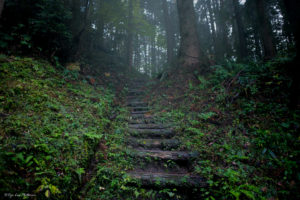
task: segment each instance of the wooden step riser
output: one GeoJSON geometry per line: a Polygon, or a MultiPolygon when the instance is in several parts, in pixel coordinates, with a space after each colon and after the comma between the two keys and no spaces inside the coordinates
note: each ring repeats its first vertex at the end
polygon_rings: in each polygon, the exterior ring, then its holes
{"type": "Polygon", "coordinates": [[[154,119],[153,120],[155,119],[151,116],[148,116],[144,114],[132,114],[130,117],[131,119],[136,120],[150,119],[154,119]]]}
{"type": "Polygon", "coordinates": [[[140,138],[149,138],[147,139],[152,138],[154,139],[159,138],[171,138],[175,136],[177,134],[174,132],[143,132],[145,133],[137,132],[132,132],[129,134],[133,137],[140,138]]]}
{"type": "Polygon", "coordinates": [[[165,150],[169,150],[178,149],[180,145],[179,141],[174,139],[166,140],[141,139],[131,138],[126,141],[127,145],[128,145],[133,148],[139,148],[150,149],[165,150]]]}
{"type": "Polygon", "coordinates": [[[157,134],[166,135],[170,134],[174,135],[177,133],[172,129],[168,128],[164,129],[143,129],[129,128],[129,133],[134,134],[157,134]]]}
{"type": "Polygon", "coordinates": [[[179,163],[179,164],[171,162],[163,164],[160,162],[154,161],[150,162],[141,160],[138,160],[141,162],[134,162],[136,165],[133,171],[136,173],[162,173],[183,174],[188,174],[190,173],[192,169],[191,166],[189,169],[187,166],[188,163],[179,163]]]}
{"type": "Polygon", "coordinates": [[[193,162],[189,160],[179,160],[163,159],[148,157],[142,157],[134,155],[131,154],[130,157],[132,158],[134,166],[136,166],[135,169],[136,170],[150,171],[150,169],[152,166],[156,166],[156,169],[159,173],[159,171],[167,173],[172,172],[178,172],[178,173],[183,170],[180,169],[184,169],[187,171],[192,171],[192,164],[193,162]]]}
{"type": "Polygon", "coordinates": [[[166,124],[167,125],[161,124],[129,124],[129,128],[136,129],[165,129],[170,127],[170,125],[166,124]]]}
{"type": "Polygon", "coordinates": [[[131,115],[140,114],[146,114],[150,111],[133,111],[132,110],[131,115]]]}
{"type": "Polygon", "coordinates": [[[197,176],[193,176],[189,177],[190,176],[183,177],[173,176],[163,175],[143,174],[137,174],[131,173],[133,174],[129,174],[130,177],[138,181],[141,185],[153,188],[187,188],[185,189],[192,188],[203,188],[208,186],[208,185],[205,180],[205,179],[202,178],[197,176]]]}
{"type": "Polygon", "coordinates": [[[127,95],[128,96],[144,96],[145,94],[145,92],[143,91],[129,91],[127,95]]]}
{"type": "Polygon", "coordinates": [[[133,107],[128,109],[130,109],[130,110],[134,112],[141,111],[149,111],[149,108],[147,107],[133,107]]]}
{"type": "Polygon", "coordinates": [[[128,121],[129,125],[142,124],[154,124],[156,123],[154,119],[149,119],[141,118],[139,119],[131,119],[128,121]]]}
{"type": "Polygon", "coordinates": [[[131,108],[140,107],[147,107],[148,105],[148,104],[141,101],[140,102],[136,101],[132,101],[127,103],[127,107],[131,108]]]}
{"type": "Polygon", "coordinates": [[[176,161],[180,161],[186,162],[184,161],[190,162],[196,159],[198,155],[197,154],[192,152],[174,151],[167,151],[149,150],[138,150],[130,152],[130,155],[137,158],[141,158],[149,160],[164,160],[169,161],[167,160],[176,161]]]}

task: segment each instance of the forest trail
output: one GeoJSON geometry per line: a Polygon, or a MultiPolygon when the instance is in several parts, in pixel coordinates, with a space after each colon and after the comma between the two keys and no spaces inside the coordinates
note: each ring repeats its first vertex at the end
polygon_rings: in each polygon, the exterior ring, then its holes
{"type": "Polygon", "coordinates": [[[130,83],[127,99],[127,106],[130,112],[129,125],[128,123],[130,137],[126,138],[128,147],[131,149],[131,153],[134,163],[135,169],[127,172],[131,177],[140,181],[143,187],[151,189],[161,189],[171,188],[174,192],[184,196],[189,199],[192,199],[191,195],[196,198],[195,194],[192,195],[193,191],[196,192],[197,188],[201,188],[206,186],[204,179],[191,173],[193,159],[198,156],[196,152],[184,151],[179,150],[180,142],[176,137],[176,133],[170,124],[163,124],[157,121],[151,113],[147,103],[143,99],[146,81],[142,80],[135,80],[130,83]]]}

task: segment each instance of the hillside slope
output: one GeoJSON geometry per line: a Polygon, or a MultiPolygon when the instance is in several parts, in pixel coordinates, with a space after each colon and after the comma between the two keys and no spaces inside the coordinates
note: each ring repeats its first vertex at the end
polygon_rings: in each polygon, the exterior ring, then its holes
{"type": "Polygon", "coordinates": [[[94,158],[97,150],[97,161],[103,163],[107,160],[105,141],[111,136],[117,126],[114,121],[119,110],[118,102],[116,101],[114,91],[108,88],[93,85],[77,72],[66,70],[59,70],[45,61],[31,58],[9,57],[1,55],[0,60],[0,151],[0,193],[8,196],[14,194],[20,195],[26,198],[26,194],[30,196],[35,196],[39,199],[50,197],[62,199],[76,196],[84,182],[83,178],[89,167],[90,163],[94,158]]]}

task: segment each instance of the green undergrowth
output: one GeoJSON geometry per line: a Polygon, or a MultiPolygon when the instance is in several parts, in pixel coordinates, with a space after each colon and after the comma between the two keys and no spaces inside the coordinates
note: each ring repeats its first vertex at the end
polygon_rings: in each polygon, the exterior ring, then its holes
{"type": "MultiPolygon", "coordinates": [[[[76,199],[82,187],[87,180],[83,180],[93,159],[97,160],[100,174],[105,171],[109,171],[109,163],[122,153],[116,152],[122,130],[124,112],[115,98],[113,90],[99,86],[92,86],[76,72],[59,70],[44,61],[31,58],[9,57],[0,54],[0,160],[0,192],[1,196],[17,195],[21,198],[52,199],[76,199]]],[[[107,180],[112,177],[107,176],[103,179],[107,180]]]]}
{"type": "Polygon", "coordinates": [[[290,57],[282,57],[264,64],[258,63],[243,64],[228,62],[222,65],[212,67],[213,72],[205,78],[194,72],[198,82],[190,82],[187,89],[183,91],[169,90],[169,88],[176,88],[177,81],[168,79],[152,89],[153,106],[159,113],[160,118],[164,121],[173,121],[176,125],[182,141],[182,148],[201,152],[200,156],[195,160],[194,171],[207,179],[210,187],[202,189],[203,199],[300,199],[299,189],[300,175],[299,170],[300,136],[299,138],[300,118],[299,109],[288,109],[291,81],[285,71],[291,61],[290,57]]]}

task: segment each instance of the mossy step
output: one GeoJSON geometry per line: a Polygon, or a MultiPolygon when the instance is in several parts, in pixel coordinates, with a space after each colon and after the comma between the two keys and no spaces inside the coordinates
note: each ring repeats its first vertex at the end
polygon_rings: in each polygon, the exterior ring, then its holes
{"type": "Polygon", "coordinates": [[[131,137],[126,141],[129,146],[136,148],[140,147],[146,149],[160,149],[169,150],[174,149],[179,147],[180,143],[177,139],[139,139],[131,137]]]}
{"type": "Polygon", "coordinates": [[[147,107],[148,105],[148,103],[141,101],[130,101],[127,103],[127,107],[134,107],[132,108],[139,107],[147,107]]]}
{"type": "Polygon", "coordinates": [[[132,169],[136,172],[153,173],[179,173],[177,174],[188,173],[192,171],[185,165],[186,166],[181,166],[174,162],[158,162],[154,161],[148,162],[142,162],[139,160],[134,160],[138,162],[135,162],[134,165],[134,169],[132,169]]]}
{"type": "Polygon", "coordinates": [[[132,119],[147,119],[148,118],[149,119],[154,117],[152,115],[148,115],[144,113],[145,114],[131,114],[130,117],[132,119]]]}
{"type": "Polygon", "coordinates": [[[136,179],[141,182],[142,185],[144,186],[161,187],[159,188],[168,187],[176,187],[189,188],[194,187],[192,188],[199,187],[207,187],[208,185],[203,177],[198,176],[184,173],[180,174],[176,173],[147,173],[139,171],[140,172],[130,171],[132,172],[128,172],[128,174],[131,178],[136,179]]]}
{"type": "Polygon", "coordinates": [[[134,100],[141,99],[139,100],[143,99],[143,96],[141,95],[136,95],[134,96],[127,96],[127,100],[134,100]]]}
{"type": "Polygon", "coordinates": [[[145,91],[144,90],[134,89],[130,89],[128,92],[128,96],[143,95],[145,95],[145,91]]]}
{"type": "Polygon", "coordinates": [[[134,151],[134,150],[130,153],[134,156],[145,158],[149,157],[154,159],[155,160],[161,160],[180,161],[189,161],[194,159],[197,158],[198,154],[197,152],[179,151],[173,151],[155,150],[138,150],[134,151]]]}
{"type": "Polygon", "coordinates": [[[132,111],[147,111],[150,109],[147,107],[134,107],[130,108],[132,111]]]}
{"type": "Polygon", "coordinates": [[[133,111],[132,110],[131,115],[134,114],[146,114],[150,112],[148,111],[133,111]]]}
{"type": "Polygon", "coordinates": [[[129,119],[129,125],[138,124],[153,124],[157,122],[153,119],[155,118],[139,118],[137,119],[129,119]]]}
{"type": "Polygon", "coordinates": [[[138,124],[140,123],[137,123],[133,124],[129,124],[129,128],[136,129],[165,129],[170,127],[170,125],[168,124],[148,124],[142,123],[138,124]]]}
{"type": "Polygon", "coordinates": [[[175,136],[176,132],[174,130],[170,129],[138,129],[130,128],[129,131],[130,134],[135,137],[148,138],[171,138],[175,136]]]}

